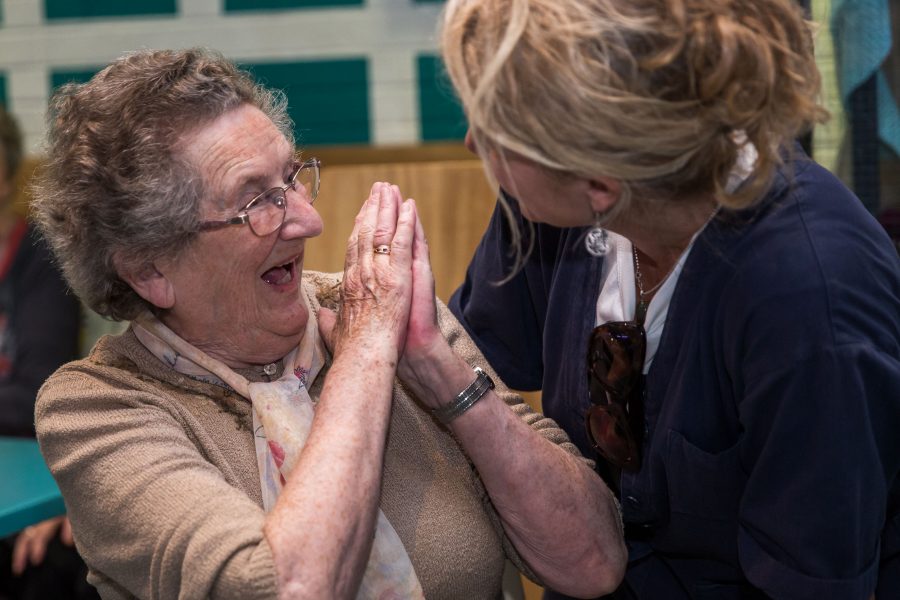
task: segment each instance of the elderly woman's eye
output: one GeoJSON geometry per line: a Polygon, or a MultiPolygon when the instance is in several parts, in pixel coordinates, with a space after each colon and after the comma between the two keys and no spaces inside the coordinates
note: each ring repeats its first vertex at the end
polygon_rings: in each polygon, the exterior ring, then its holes
{"type": "Polygon", "coordinates": [[[285,184],[293,184],[295,181],[302,165],[300,162],[294,162],[291,167],[291,168],[285,177],[285,184]]]}
{"type": "Polygon", "coordinates": [[[280,188],[274,188],[268,191],[261,195],[260,200],[257,204],[257,206],[265,206],[271,203],[277,203],[278,198],[284,195],[280,188]]]}

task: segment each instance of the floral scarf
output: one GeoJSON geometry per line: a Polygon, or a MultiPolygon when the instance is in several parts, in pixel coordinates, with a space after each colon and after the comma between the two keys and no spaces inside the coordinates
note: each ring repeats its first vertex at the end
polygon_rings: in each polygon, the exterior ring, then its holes
{"type": "MultiPolygon", "coordinates": [[[[299,345],[281,360],[285,368],[281,377],[273,382],[250,382],[223,363],[211,357],[181,338],[149,312],[142,313],[133,323],[133,329],[140,342],[156,357],[176,371],[192,378],[228,388],[250,400],[252,404],[253,428],[264,508],[267,513],[272,509],[290,473],[298,460],[312,425],[315,404],[308,393],[308,388],[317,377],[324,363],[325,352],[318,331],[317,323],[304,294],[302,301],[306,304],[309,315],[305,334],[299,345]]],[[[424,598],[423,591],[401,540],[383,512],[379,509],[373,546],[357,599],[424,598]]]]}

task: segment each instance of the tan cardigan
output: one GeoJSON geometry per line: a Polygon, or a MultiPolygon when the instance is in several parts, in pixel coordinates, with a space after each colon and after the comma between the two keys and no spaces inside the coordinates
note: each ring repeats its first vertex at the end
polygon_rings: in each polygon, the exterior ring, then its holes
{"type": "MultiPolygon", "coordinates": [[[[252,433],[250,403],[236,394],[176,373],[151,355],[130,331],[100,339],[88,358],[61,367],[40,390],[36,410],[37,432],[42,452],[63,493],[79,549],[90,569],[89,580],[105,598],[276,598],[277,592],[272,552],[262,533],[264,518],[252,433]]],[[[495,598],[499,595],[505,556],[523,566],[508,540],[480,480],[453,437],[396,382],[383,477],[381,507],[403,541],[429,600],[495,598]]],[[[555,422],[536,413],[504,387],[447,308],[439,306],[439,323],[456,351],[471,364],[485,367],[498,384],[497,390],[515,412],[543,436],[574,454],[578,452],[555,422]]],[[[314,312],[333,297],[338,277],[308,272],[303,281],[314,312]]],[[[241,371],[249,380],[267,380],[260,368],[241,371]]],[[[315,399],[325,377],[320,375],[310,393],[315,399]]]]}

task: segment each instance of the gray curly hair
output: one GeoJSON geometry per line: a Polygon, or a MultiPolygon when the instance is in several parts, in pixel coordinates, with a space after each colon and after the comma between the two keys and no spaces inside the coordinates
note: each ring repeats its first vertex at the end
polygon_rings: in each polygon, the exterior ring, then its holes
{"type": "Polygon", "coordinates": [[[72,290],[95,312],[116,320],[130,320],[149,306],[118,274],[114,260],[137,270],[163,258],[176,258],[195,238],[199,216],[199,204],[206,191],[201,174],[183,155],[183,146],[192,134],[227,112],[248,104],[264,112],[292,144],[293,138],[284,95],[255,84],[251,76],[220,55],[205,49],[138,51],[116,60],[84,84],[66,84],[52,97],[48,118],[47,162],[33,185],[33,218],[50,245],[72,290]]]}

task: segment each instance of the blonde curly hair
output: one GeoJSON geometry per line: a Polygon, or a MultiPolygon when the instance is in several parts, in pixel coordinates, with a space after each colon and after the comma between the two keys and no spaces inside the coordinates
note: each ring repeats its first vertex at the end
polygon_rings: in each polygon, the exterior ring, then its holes
{"type": "Polygon", "coordinates": [[[511,151],[555,171],[618,179],[623,192],[614,212],[625,211],[633,201],[668,201],[686,194],[711,193],[718,203],[734,208],[747,207],[761,196],[791,141],[828,115],[817,101],[820,78],[814,62],[811,31],[799,8],[789,0],[449,0],[442,19],[441,38],[443,60],[463,105],[480,151],[511,151]],[[725,186],[741,146],[750,141],[759,154],[746,185],[729,192],[725,186]]]}

